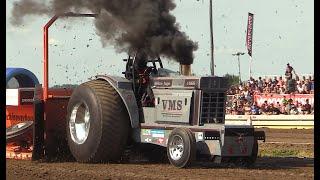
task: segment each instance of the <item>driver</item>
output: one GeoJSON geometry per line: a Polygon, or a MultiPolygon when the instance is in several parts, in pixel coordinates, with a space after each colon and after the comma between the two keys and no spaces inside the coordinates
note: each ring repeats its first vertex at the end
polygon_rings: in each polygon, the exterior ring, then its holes
{"type": "Polygon", "coordinates": [[[138,84],[142,85],[146,85],[149,81],[149,74],[151,70],[150,69],[147,65],[147,57],[145,53],[141,53],[137,54],[135,61],[137,62],[135,63],[136,67],[135,67],[138,77],[138,84]]]}
{"type": "Polygon", "coordinates": [[[154,100],[152,91],[149,85],[150,79],[150,77],[149,76],[152,70],[152,68],[147,66],[147,55],[144,53],[138,53],[135,60],[136,61],[135,66],[137,76],[137,80],[136,82],[138,85],[138,94],[139,98],[141,101],[142,106],[151,106],[155,103],[153,103],[154,100]]]}

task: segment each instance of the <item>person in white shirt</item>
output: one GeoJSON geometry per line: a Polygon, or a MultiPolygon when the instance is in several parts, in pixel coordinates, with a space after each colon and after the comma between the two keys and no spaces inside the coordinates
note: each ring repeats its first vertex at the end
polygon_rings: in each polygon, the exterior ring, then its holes
{"type": "Polygon", "coordinates": [[[300,82],[297,86],[297,89],[298,93],[303,94],[304,92],[304,88],[303,88],[301,83],[300,82]]]}

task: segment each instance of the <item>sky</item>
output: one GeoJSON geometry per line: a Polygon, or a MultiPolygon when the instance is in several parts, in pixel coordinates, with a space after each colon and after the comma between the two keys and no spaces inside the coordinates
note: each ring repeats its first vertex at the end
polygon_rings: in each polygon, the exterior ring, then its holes
{"type": "MultiPolygon", "coordinates": [[[[257,77],[267,75],[283,75],[287,62],[292,65],[298,75],[314,74],[314,0],[270,0],[266,1],[260,0],[213,0],[213,28],[215,52],[214,56],[215,62],[215,75],[222,76],[228,74],[238,75],[239,71],[237,58],[231,55],[239,51],[247,53],[240,57],[240,70],[242,79],[249,79],[249,65],[250,57],[245,46],[248,11],[254,14],[252,53],[252,76],[257,77]]],[[[120,76],[125,67],[125,63],[121,60],[128,57],[123,53],[117,53],[112,46],[103,47],[94,27],[92,19],[88,18],[70,18],[66,19],[60,19],[50,28],[49,39],[49,86],[58,84],[73,83],[79,84],[98,74],[107,74],[120,76]]],[[[6,7],[6,67],[21,67],[31,70],[38,78],[42,84],[43,78],[43,39],[42,28],[51,17],[45,16],[26,16],[24,24],[18,27],[10,24],[11,11],[14,0],[8,0],[6,7]]],[[[199,48],[196,52],[192,70],[197,76],[205,76],[210,74],[210,47],[209,0],[175,0],[177,7],[173,12],[182,30],[193,40],[198,42],[199,48]]],[[[172,60],[162,59],[165,67],[175,71],[179,71],[179,65],[172,60]]]]}

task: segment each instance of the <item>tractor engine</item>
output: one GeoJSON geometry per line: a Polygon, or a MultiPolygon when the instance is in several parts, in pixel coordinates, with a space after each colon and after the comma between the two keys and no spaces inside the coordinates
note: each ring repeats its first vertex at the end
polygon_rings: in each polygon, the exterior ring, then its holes
{"type": "Polygon", "coordinates": [[[199,77],[191,76],[191,65],[180,65],[180,74],[175,76],[163,77],[150,77],[151,83],[150,85],[155,99],[155,106],[151,108],[149,107],[144,108],[145,122],[154,123],[179,123],[193,125],[203,125],[207,123],[212,123],[223,124],[225,115],[225,104],[226,98],[227,82],[221,77],[199,77]]]}
{"type": "Polygon", "coordinates": [[[140,114],[145,118],[139,122],[150,123],[165,123],[197,125],[203,125],[207,123],[214,123],[223,124],[225,115],[225,107],[227,83],[222,77],[200,77],[192,76],[191,65],[184,64],[180,64],[180,71],[179,73],[164,69],[160,58],[153,60],[148,60],[145,55],[138,54],[136,57],[130,57],[124,60],[127,62],[126,69],[123,73],[127,79],[131,81],[139,109],[144,111],[140,114]],[[159,63],[161,67],[157,67],[156,63],[159,63]]]}

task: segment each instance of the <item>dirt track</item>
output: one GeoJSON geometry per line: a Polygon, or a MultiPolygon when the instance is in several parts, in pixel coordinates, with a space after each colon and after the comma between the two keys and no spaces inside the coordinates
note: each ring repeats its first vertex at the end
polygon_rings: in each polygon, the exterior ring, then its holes
{"type": "Polygon", "coordinates": [[[291,148],[300,151],[305,151],[312,154],[311,158],[285,157],[259,157],[255,167],[250,169],[230,167],[223,165],[202,164],[198,163],[191,168],[187,169],[179,169],[174,167],[169,164],[134,163],[124,164],[82,164],[70,162],[64,163],[43,163],[27,161],[7,160],[7,168],[6,173],[7,179],[84,179],[213,179],[217,178],[222,179],[314,179],[313,139],[313,130],[266,130],[267,142],[276,142],[274,143],[260,144],[260,151],[287,150],[291,148]],[[310,143],[308,144],[299,144],[301,143],[310,143]]]}
{"type": "Polygon", "coordinates": [[[266,142],[277,142],[296,143],[314,143],[314,130],[312,129],[279,129],[257,128],[257,130],[261,130],[265,131],[266,135],[266,142]]]}

